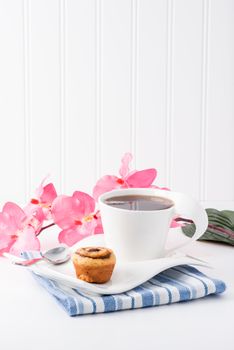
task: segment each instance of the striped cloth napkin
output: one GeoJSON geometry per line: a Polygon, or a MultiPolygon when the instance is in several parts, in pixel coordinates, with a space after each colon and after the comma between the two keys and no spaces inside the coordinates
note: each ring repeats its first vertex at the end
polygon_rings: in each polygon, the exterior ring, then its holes
{"type": "MultiPolygon", "coordinates": [[[[76,316],[80,315],[101,313],[140,308],[163,305],[183,301],[187,301],[204,297],[211,294],[218,294],[224,292],[226,288],[225,283],[220,280],[208,277],[192,266],[184,265],[168,269],[162,272],[143,284],[127,292],[113,295],[96,296],[84,293],[80,290],[67,287],[46,278],[33,273],[34,276],[39,283],[55,298],[59,305],[63,307],[69,316],[76,316]]],[[[30,257],[26,252],[23,256],[28,259],[30,257]]]]}

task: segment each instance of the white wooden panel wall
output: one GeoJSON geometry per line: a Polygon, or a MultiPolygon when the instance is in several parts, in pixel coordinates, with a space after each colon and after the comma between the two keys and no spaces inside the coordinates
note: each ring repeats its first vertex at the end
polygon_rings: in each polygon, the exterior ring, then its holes
{"type": "Polygon", "coordinates": [[[22,5],[18,0],[1,1],[0,18],[0,90],[0,146],[1,162],[0,191],[1,201],[5,202],[8,198],[12,198],[20,202],[24,200],[27,189],[27,184],[28,178],[25,171],[28,165],[27,152],[28,145],[27,144],[26,128],[28,124],[24,92],[25,90],[25,82],[24,78],[25,72],[24,40],[23,27],[23,12],[22,5]]]}
{"type": "Polygon", "coordinates": [[[90,192],[96,179],[104,173],[117,173],[122,154],[126,151],[134,152],[134,165],[138,168],[155,167],[159,170],[157,185],[168,186],[177,191],[184,191],[207,203],[234,207],[234,138],[234,0],[25,0],[0,0],[0,150],[1,154],[0,201],[12,200],[22,204],[32,195],[34,188],[48,172],[61,193],[69,193],[78,188],[90,192]]]}

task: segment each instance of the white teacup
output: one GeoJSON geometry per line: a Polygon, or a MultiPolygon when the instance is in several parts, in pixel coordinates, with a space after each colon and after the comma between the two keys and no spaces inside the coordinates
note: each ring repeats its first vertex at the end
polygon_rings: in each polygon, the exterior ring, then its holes
{"type": "Polygon", "coordinates": [[[150,188],[132,188],[128,189],[115,190],[105,193],[99,197],[99,201],[105,240],[107,246],[113,249],[118,259],[122,261],[138,261],[159,258],[169,255],[182,246],[187,245],[201,237],[208,225],[208,220],[206,212],[199,202],[185,194],[169,191],[150,188]],[[125,195],[158,196],[172,200],[173,205],[167,209],[155,210],[130,210],[114,207],[105,203],[108,198],[122,196],[125,195]],[[167,237],[172,219],[177,215],[192,220],[196,226],[196,230],[192,238],[187,242],[167,251],[166,247],[167,237]]]}

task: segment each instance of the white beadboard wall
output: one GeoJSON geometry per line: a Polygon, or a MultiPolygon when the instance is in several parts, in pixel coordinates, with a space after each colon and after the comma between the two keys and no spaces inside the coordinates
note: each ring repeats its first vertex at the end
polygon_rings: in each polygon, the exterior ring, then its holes
{"type": "Polygon", "coordinates": [[[135,155],[133,165],[137,168],[154,167],[158,169],[157,185],[188,193],[200,200],[207,206],[212,205],[219,207],[234,208],[234,11],[234,0],[7,0],[0,0],[0,143],[1,161],[0,184],[0,203],[11,200],[23,205],[33,194],[34,189],[45,175],[50,174],[60,193],[70,194],[77,188],[91,193],[93,185],[100,175],[117,173],[123,152],[130,151],[135,155]]]}

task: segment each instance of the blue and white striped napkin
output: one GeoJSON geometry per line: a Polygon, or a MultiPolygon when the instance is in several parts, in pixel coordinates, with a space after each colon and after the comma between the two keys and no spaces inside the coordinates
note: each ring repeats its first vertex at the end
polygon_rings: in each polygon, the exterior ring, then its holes
{"type": "MultiPolygon", "coordinates": [[[[220,280],[208,277],[192,266],[184,265],[168,269],[141,285],[127,292],[113,295],[99,296],[87,295],[79,290],[64,286],[56,282],[33,273],[36,279],[56,300],[65,310],[69,316],[76,316],[80,315],[101,313],[140,308],[163,305],[183,301],[187,301],[204,297],[211,294],[219,294],[225,291],[226,287],[224,282],[220,280]]],[[[24,257],[29,256],[25,254],[24,257]]]]}

